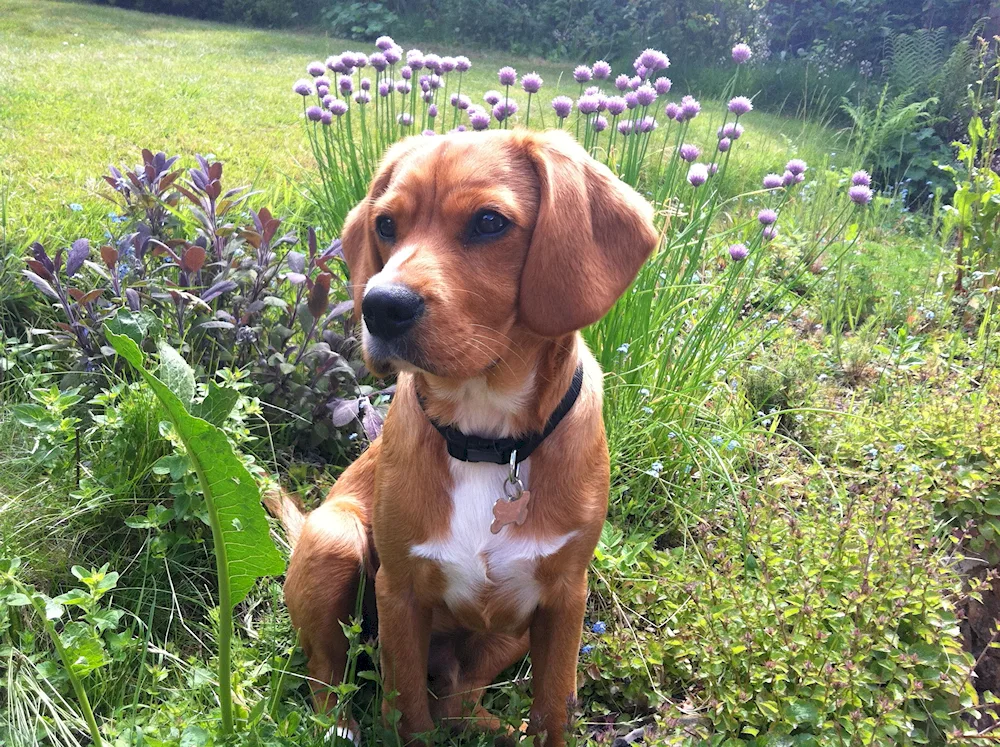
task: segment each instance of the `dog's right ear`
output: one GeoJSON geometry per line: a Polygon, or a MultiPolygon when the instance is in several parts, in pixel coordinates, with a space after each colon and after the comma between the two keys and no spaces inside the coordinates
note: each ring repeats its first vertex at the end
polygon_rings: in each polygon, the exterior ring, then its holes
{"type": "Polygon", "coordinates": [[[345,220],[341,235],[342,248],[348,267],[351,293],[354,301],[354,317],[357,322],[361,317],[361,305],[364,289],[370,278],[383,269],[383,262],[378,252],[374,236],[374,226],[370,208],[371,204],[386,191],[398,163],[419,144],[421,138],[409,138],[396,144],[386,152],[371,183],[367,196],[350,211],[345,220]]]}

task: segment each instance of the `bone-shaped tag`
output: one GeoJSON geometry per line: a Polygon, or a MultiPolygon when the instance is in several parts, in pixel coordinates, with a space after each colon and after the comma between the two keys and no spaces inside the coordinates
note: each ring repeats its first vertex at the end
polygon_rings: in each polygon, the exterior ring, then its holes
{"type": "Polygon", "coordinates": [[[492,534],[497,534],[506,526],[512,524],[521,525],[526,521],[531,492],[525,490],[517,500],[509,501],[501,499],[496,501],[493,506],[493,512],[494,520],[490,528],[492,534]]]}

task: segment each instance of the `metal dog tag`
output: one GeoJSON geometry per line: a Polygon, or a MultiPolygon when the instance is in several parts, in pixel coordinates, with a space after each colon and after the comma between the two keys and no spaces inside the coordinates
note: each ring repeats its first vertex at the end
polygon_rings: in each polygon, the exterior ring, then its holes
{"type": "Polygon", "coordinates": [[[525,489],[519,477],[519,469],[517,461],[517,452],[515,451],[511,454],[510,467],[510,472],[503,485],[504,496],[495,502],[492,509],[494,518],[490,529],[493,534],[497,534],[506,526],[513,524],[520,526],[526,521],[531,492],[525,489]]]}

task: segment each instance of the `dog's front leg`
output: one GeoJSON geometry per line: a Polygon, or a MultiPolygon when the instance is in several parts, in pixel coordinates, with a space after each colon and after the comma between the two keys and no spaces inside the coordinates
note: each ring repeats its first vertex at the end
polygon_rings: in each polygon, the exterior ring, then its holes
{"type": "Polygon", "coordinates": [[[409,579],[400,582],[382,565],[377,573],[375,586],[379,619],[379,639],[383,684],[386,697],[383,703],[383,717],[391,724],[390,714],[394,710],[400,711],[399,731],[406,740],[412,735],[433,730],[433,722],[430,715],[427,684],[431,621],[431,611],[419,603],[409,579]]]}
{"type": "Polygon", "coordinates": [[[529,735],[545,733],[544,747],[563,747],[568,726],[568,710],[570,702],[575,700],[577,666],[583,620],[586,610],[587,589],[586,572],[577,579],[568,581],[563,593],[552,595],[545,604],[536,610],[530,626],[530,652],[532,667],[533,702],[528,731],[529,735]]]}

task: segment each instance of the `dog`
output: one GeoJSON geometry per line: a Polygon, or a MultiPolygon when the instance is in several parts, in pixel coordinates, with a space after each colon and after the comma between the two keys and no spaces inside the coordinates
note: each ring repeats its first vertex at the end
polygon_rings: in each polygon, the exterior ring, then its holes
{"type": "MultiPolygon", "coordinates": [[[[533,702],[526,730],[551,747],[563,746],[576,690],[577,663],[587,598],[587,570],[606,518],[610,471],[602,413],[602,373],[578,331],[603,317],[633,280],[659,241],[650,205],[562,131],[511,130],[408,138],[388,149],[364,200],[348,214],[341,236],[367,368],[379,376],[398,372],[397,389],[380,435],[340,477],[321,506],[306,516],[294,498],[280,494],[268,497],[269,508],[283,521],[293,548],[284,588],[288,608],[308,661],[316,710],[330,713],[337,705],[330,688],[343,678],[349,647],[339,623],[353,616],[363,572],[373,583],[385,700],[383,714],[398,711],[398,730],[408,740],[431,731],[436,724],[497,730],[501,724],[479,704],[481,693],[502,671],[531,653],[533,702]]],[[[357,726],[346,720],[340,733],[354,739],[357,726]]]]}

